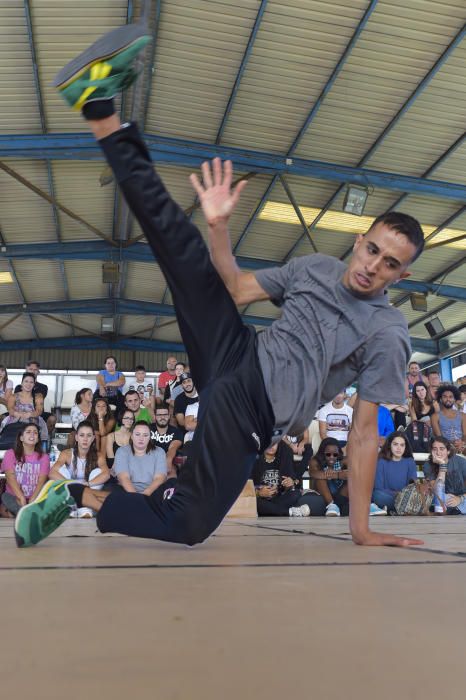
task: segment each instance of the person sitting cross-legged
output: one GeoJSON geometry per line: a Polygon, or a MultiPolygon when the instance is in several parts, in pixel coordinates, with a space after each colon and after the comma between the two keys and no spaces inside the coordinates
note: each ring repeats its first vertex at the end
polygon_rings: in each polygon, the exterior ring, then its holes
{"type": "MultiPolygon", "coordinates": [[[[70,449],[66,449],[61,452],[49,475],[51,480],[72,480],[87,485],[91,488],[100,490],[110,478],[110,473],[103,455],[98,454],[96,446],[96,437],[92,423],[83,420],[77,427],[74,446],[70,449]]],[[[92,517],[92,511],[86,508],[72,510],[73,517],[86,518],[92,517]]]]}
{"type": "Polygon", "coordinates": [[[128,445],[120,448],[116,454],[113,468],[121,487],[128,493],[140,493],[149,496],[165,482],[167,477],[167,468],[165,452],[151,441],[151,432],[149,424],[143,421],[136,421],[132,427],[130,440],[128,445]]]}
{"type": "MultiPolygon", "coordinates": [[[[316,490],[324,498],[326,505],[325,516],[330,517],[337,517],[341,515],[348,515],[349,508],[348,493],[348,471],[342,449],[337,438],[327,438],[322,441],[316,454],[311,460],[309,468],[309,475],[314,481],[316,490]]],[[[386,515],[386,511],[379,508],[375,503],[370,503],[369,516],[386,515]]]]}
{"type": "Polygon", "coordinates": [[[393,432],[386,440],[380,452],[377,464],[372,500],[379,508],[387,508],[388,512],[393,511],[397,493],[411,482],[417,480],[417,469],[408,440],[403,432],[393,432]]]}
{"type": "Polygon", "coordinates": [[[14,517],[22,506],[32,502],[36,499],[48,478],[50,463],[48,454],[43,453],[38,426],[34,424],[25,424],[17,434],[14,447],[6,451],[2,464],[2,469],[6,475],[6,489],[1,498],[0,515],[4,517],[14,517]]]}

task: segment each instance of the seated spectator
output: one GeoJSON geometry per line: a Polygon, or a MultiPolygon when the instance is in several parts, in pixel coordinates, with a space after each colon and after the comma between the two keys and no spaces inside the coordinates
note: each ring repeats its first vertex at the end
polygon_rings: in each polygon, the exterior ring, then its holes
{"type": "Polygon", "coordinates": [[[124,447],[128,445],[130,440],[132,427],[135,422],[134,414],[131,410],[127,409],[122,412],[120,420],[118,421],[117,430],[105,436],[102,440],[102,445],[101,452],[103,452],[105,446],[105,453],[107,465],[111,469],[113,466],[116,452],[120,447],[124,447]]]}
{"type": "Polygon", "coordinates": [[[128,390],[124,396],[124,405],[125,409],[132,410],[135,421],[144,421],[150,424],[154,419],[154,414],[153,409],[141,406],[141,397],[137,390],[128,390]]]}
{"type": "Polygon", "coordinates": [[[184,444],[192,441],[197,424],[197,419],[199,407],[199,400],[195,403],[191,404],[186,408],[185,417],[185,430],[187,431],[184,436],[184,444]]]}
{"type": "Polygon", "coordinates": [[[173,462],[178,450],[182,448],[184,436],[182,429],[169,425],[169,411],[166,406],[158,405],[155,411],[155,423],[150,425],[151,431],[151,440],[159,447],[163,449],[166,454],[167,469],[168,473],[168,478],[175,478],[177,473],[175,468],[173,462]]]}
{"type": "Polygon", "coordinates": [[[395,429],[394,422],[390,412],[387,407],[379,404],[378,413],[378,427],[379,445],[381,448],[384,444],[386,439],[395,429]]]}
{"type": "Polygon", "coordinates": [[[198,402],[199,398],[198,393],[194,386],[192,378],[190,373],[184,371],[179,378],[183,391],[174,399],[174,413],[177,423],[181,428],[185,428],[185,413],[188,406],[198,402]]]}
{"type": "Polygon", "coordinates": [[[132,493],[140,493],[149,496],[166,481],[167,475],[166,457],[164,451],[152,443],[150,427],[147,423],[141,421],[133,424],[129,445],[119,449],[115,457],[114,470],[120,485],[126,491],[132,493]]]}
{"type": "Polygon", "coordinates": [[[432,429],[430,425],[424,421],[411,421],[405,432],[406,439],[408,440],[410,447],[413,453],[425,453],[429,451],[432,434],[432,429]]]}
{"type": "Polygon", "coordinates": [[[442,379],[440,374],[438,370],[434,369],[427,370],[427,384],[428,384],[431,396],[434,401],[438,401],[437,391],[442,383],[442,379]]]}
{"type": "Polygon", "coordinates": [[[308,468],[310,460],[313,454],[313,450],[309,438],[309,431],[307,428],[302,435],[296,436],[285,435],[283,440],[293,452],[294,470],[297,478],[301,480],[304,473],[308,468]]]}
{"type": "Polygon", "coordinates": [[[457,403],[458,410],[461,412],[466,413],[466,384],[462,384],[458,386],[459,397],[460,396],[459,400],[457,403]]]}
{"type": "Polygon", "coordinates": [[[439,405],[439,412],[431,415],[431,424],[434,436],[443,436],[454,445],[456,452],[460,453],[465,449],[466,433],[466,414],[457,410],[456,402],[459,398],[459,393],[456,386],[445,384],[440,387],[437,391],[437,397],[439,405]]]}
{"type": "MultiPolygon", "coordinates": [[[[35,377],[35,383],[33,391],[35,400],[40,393],[43,402],[36,401],[37,408],[42,407],[40,415],[47,424],[47,427],[50,434],[53,433],[56,422],[56,416],[48,412],[44,412],[44,403],[48,393],[48,389],[47,385],[38,381],[37,378],[40,373],[40,363],[34,360],[29,360],[26,364],[25,371],[32,373],[35,377]]],[[[21,391],[21,387],[19,384],[15,389],[15,393],[21,391]]]]}
{"type": "Polygon", "coordinates": [[[0,365],[0,403],[6,407],[8,406],[8,400],[13,392],[13,383],[8,377],[7,369],[4,365],[0,365]]]}
{"type": "Polygon", "coordinates": [[[70,413],[71,423],[74,430],[76,430],[78,425],[83,421],[88,419],[92,409],[93,395],[91,388],[84,388],[76,393],[75,399],[75,403],[72,407],[70,413]]]}
{"type": "MultiPolygon", "coordinates": [[[[322,441],[317,452],[311,460],[309,470],[309,475],[314,481],[316,491],[322,495],[326,505],[325,516],[330,517],[337,517],[341,515],[348,515],[349,510],[348,487],[347,481],[348,477],[348,472],[343,452],[338,440],[334,438],[327,438],[322,441]]],[[[370,503],[370,516],[386,515],[386,511],[378,507],[375,503],[370,503]]]]}
{"type": "Polygon", "coordinates": [[[430,424],[430,418],[435,412],[439,410],[437,402],[434,402],[430,394],[428,386],[423,382],[416,382],[413,387],[412,395],[410,405],[410,416],[412,421],[421,421],[421,420],[430,424]]]}
{"type": "Polygon", "coordinates": [[[412,395],[414,384],[421,382],[427,384],[428,380],[426,376],[422,374],[419,364],[415,361],[411,361],[408,366],[408,370],[405,381],[405,394],[407,399],[410,399],[412,395]]]}
{"type": "Polygon", "coordinates": [[[6,430],[8,426],[13,424],[28,423],[34,422],[39,428],[41,440],[48,440],[48,431],[47,426],[42,416],[43,402],[43,398],[41,394],[34,395],[35,375],[29,372],[23,374],[21,385],[18,392],[11,395],[8,400],[8,407],[9,415],[1,422],[1,431],[6,430]]]}
{"type": "Polygon", "coordinates": [[[417,467],[412,455],[410,446],[403,432],[393,432],[387,439],[380,452],[378,457],[372,501],[380,508],[387,508],[389,512],[394,510],[394,505],[396,494],[411,482],[417,480],[417,467]]]}
{"type": "Polygon", "coordinates": [[[90,413],[88,417],[89,422],[93,425],[96,436],[96,443],[97,451],[101,453],[102,447],[102,439],[114,430],[116,421],[114,416],[106,399],[102,398],[97,398],[94,402],[90,413]]]}
{"type": "Polygon", "coordinates": [[[177,362],[176,358],[173,355],[167,358],[166,366],[168,370],[161,372],[158,378],[158,396],[163,399],[166,387],[170,381],[172,381],[175,377],[175,369],[177,362]]]}
{"type": "Polygon", "coordinates": [[[1,498],[0,516],[14,518],[21,507],[36,499],[48,478],[50,463],[48,454],[43,453],[38,426],[34,424],[25,424],[21,428],[16,437],[14,448],[7,450],[3,459],[2,468],[6,475],[6,488],[1,498]]]}
{"type": "Polygon", "coordinates": [[[169,382],[167,384],[164,391],[163,402],[171,407],[172,411],[173,409],[174,401],[177,396],[183,392],[180,376],[185,372],[186,368],[185,363],[181,362],[177,362],[175,368],[175,375],[173,379],[169,382]]]}
{"type": "Polygon", "coordinates": [[[289,447],[282,441],[269,446],[257,459],[252,472],[252,477],[256,491],[258,516],[288,516],[293,517],[322,516],[325,511],[325,505],[321,496],[312,490],[303,494],[299,488],[299,480],[294,473],[293,454],[289,447]]]}
{"type": "Polygon", "coordinates": [[[324,405],[318,412],[317,416],[319,423],[319,431],[321,439],[334,438],[342,448],[346,446],[348,439],[348,434],[351,426],[353,410],[351,407],[345,404],[345,392],[340,392],[332,401],[324,405]]]}
{"type": "MultiPolygon", "coordinates": [[[[50,472],[50,480],[72,480],[98,490],[102,489],[104,484],[110,479],[110,473],[104,458],[98,454],[96,446],[96,438],[93,426],[89,421],[83,421],[77,426],[74,448],[63,450],[54,464],[50,472]]],[[[72,517],[89,518],[93,516],[93,512],[87,508],[81,508],[72,512],[72,517]]]]}
{"type": "Polygon", "coordinates": [[[123,387],[126,381],[123,373],[117,370],[117,362],[114,356],[109,356],[105,358],[104,369],[99,372],[97,376],[97,388],[94,395],[106,399],[111,403],[116,406],[117,411],[122,410],[124,402],[122,393],[123,387]]]}
{"type": "MultiPolygon", "coordinates": [[[[135,381],[128,386],[127,390],[136,390],[139,394],[142,406],[153,412],[155,408],[156,400],[156,392],[154,392],[154,384],[152,380],[146,379],[146,369],[142,364],[135,367],[135,381]]],[[[160,398],[157,402],[161,402],[160,398]]]]}
{"type": "Polygon", "coordinates": [[[466,476],[466,459],[455,454],[455,449],[451,442],[443,437],[434,437],[431,442],[430,457],[423,467],[424,476],[431,483],[435,493],[439,493],[438,484],[440,480],[444,497],[444,504],[437,497],[434,501],[436,513],[441,514],[445,512],[449,514],[466,514],[465,484],[466,476]]]}

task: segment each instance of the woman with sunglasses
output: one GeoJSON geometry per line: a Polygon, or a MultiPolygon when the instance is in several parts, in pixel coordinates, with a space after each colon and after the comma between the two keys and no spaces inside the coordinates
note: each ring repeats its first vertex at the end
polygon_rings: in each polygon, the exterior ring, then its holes
{"type": "MultiPolygon", "coordinates": [[[[314,481],[316,491],[323,497],[326,504],[325,517],[337,517],[349,514],[348,481],[348,471],[346,465],[346,459],[343,454],[339,441],[334,438],[325,438],[321,443],[317,452],[310,462],[309,475],[314,481]]],[[[375,503],[371,503],[369,516],[386,515],[386,511],[379,508],[375,503]]]]}
{"type": "Polygon", "coordinates": [[[417,480],[417,468],[412,453],[410,445],[404,434],[400,432],[393,432],[387,439],[380,451],[377,466],[372,500],[381,508],[386,508],[389,512],[394,510],[394,505],[396,494],[411,482],[417,480]]]}

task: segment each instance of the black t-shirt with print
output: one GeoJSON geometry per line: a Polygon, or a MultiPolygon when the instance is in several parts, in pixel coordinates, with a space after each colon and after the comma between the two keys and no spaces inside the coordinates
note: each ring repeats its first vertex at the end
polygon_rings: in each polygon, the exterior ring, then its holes
{"type": "Polygon", "coordinates": [[[174,414],[182,413],[184,415],[188,406],[198,402],[199,400],[199,396],[193,397],[188,397],[184,392],[176,397],[174,403],[174,414]]]}
{"type": "Polygon", "coordinates": [[[173,440],[177,440],[183,443],[183,431],[178,428],[169,425],[165,434],[161,435],[158,431],[156,423],[152,423],[150,426],[151,433],[151,437],[155,444],[160,447],[166,452],[167,452],[170,445],[173,440]]]}

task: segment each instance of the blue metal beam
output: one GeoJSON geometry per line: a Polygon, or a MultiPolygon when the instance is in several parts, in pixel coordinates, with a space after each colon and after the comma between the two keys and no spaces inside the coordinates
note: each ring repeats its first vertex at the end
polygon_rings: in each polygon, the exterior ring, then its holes
{"type": "Polygon", "coordinates": [[[185,352],[184,344],[162,341],[153,341],[144,339],[121,337],[100,338],[93,336],[81,336],[72,338],[48,338],[32,340],[21,340],[4,342],[0,343],[0,351],[19,350],[29,350],[63,348],[67,350],[82,349],[134,350],[160,352],[185,352]]]}
{"type": "Polygon", "coordinates": [[[216,144],[219,144],[222,138],[226,125],[229,116],[233,107],[234,101],[244,72],[254,45],[255,40],[267,5],[267,0],[262,0],[246,47],[245,52],[242,58],[236,78],[219,128],[215,141],[216,144]]]}
{"type": "MultiPolygon", "coordinates": [[[[364,186],[368,185],[385,189],[409,192],[466,202],[466,185],[413,177],[399,174],[300,158],[290,158],[281,155],[169,138],[165,137],[146,135],[145,138],[152,156],[156,161],[186,166],[197,167],[204,161],[215,157],[232,160],[237,170],[244,171],[295,175],[364,186]]],[[[91,136],[77,134],[50,134],[33,136],[25,135],[0,135],[0,157],[39,159],[49,158],[53,160],[72,159],[84,160],[101,158],[100,149],[91,136]]]]}

